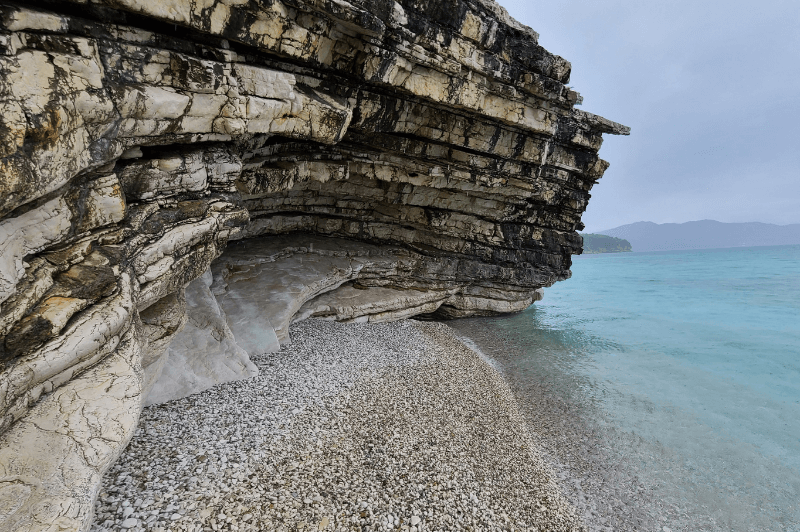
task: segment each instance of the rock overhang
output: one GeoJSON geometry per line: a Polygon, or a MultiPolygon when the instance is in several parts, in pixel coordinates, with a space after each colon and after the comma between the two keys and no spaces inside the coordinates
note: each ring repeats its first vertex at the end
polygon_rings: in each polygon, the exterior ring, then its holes
{"type": "Polygon", "coordinates": [[[27,492],[2,525],[40,527],[59,518],[68,530],[88,527],[98,477],[126,444],[145,395],[163,365],[165,350],[186,321],[185,286],[202,276],[232,241],[238,242],[216,267],[242,260],[249,247],[319,256],[300,245],[332,237],[345,254],[359,254],[360,267],[289,306],[281,324],[306,315],[350,319],[388,319],[418,314],[451,317],[519,311],[540,296],[540,289],[569,277],[570,255],[581,251],[580,216],[608,164],[597,156],[604,134],[629,134],[626,127],[575,108],[580,96],[568,87],[570,63],[538,46],[538,36],[490,1],[226,1],[41,0],[0,3],[0,231],[0,499],[27,492]],[[22,451],[34,441],[49,441],[47,453],[73,462],[78,480],[67,481],[22,451]],[[59,417],[65,399],[93,410],[92,420],[71,425],[59,417]],[[121,382],[117,402],[104,408],[91,382],[121,382]],[[37,521],[33,509],[43,502],[71,510],[37,521]]]}

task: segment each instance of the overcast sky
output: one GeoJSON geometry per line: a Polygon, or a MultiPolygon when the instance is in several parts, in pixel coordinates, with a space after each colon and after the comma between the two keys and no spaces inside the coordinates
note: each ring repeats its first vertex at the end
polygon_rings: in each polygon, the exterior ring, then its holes
{"type": "Polygon", "coordinates": [[[582,109],[632,127],[631,137],[607,136],[599,155],[612,165],[595,188],[584,219],[587,231],[598,231],[637,221],[672,222],[711,219],[727,222],[757,221],[781,224],[800,223],[800,1],[737,1],[670,0],[665,2],[634,0],[498,0],[513,17],[540,33],[540,45],[572,62],[571,85],[585,97],[582,109]]]}

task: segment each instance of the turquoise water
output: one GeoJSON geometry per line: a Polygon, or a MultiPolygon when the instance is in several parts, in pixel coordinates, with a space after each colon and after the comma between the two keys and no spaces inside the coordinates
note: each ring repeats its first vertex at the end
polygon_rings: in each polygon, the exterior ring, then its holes
{"type": "Polygon", "coordinates": [[[573,278],[545,290],[545,299],[521,314],[495,321],[493,326],[514,337],[522,352],[499,362],[518,379],[546,382],[549,392],[572,405],[599,429],[595,436],[611,461],[622,458],[656,501],[674,509],[669,520],[660,522],[671,530],[755,530],[800,531],[800,322],[800,246],[592,255],[574,258],[573,278]]]}

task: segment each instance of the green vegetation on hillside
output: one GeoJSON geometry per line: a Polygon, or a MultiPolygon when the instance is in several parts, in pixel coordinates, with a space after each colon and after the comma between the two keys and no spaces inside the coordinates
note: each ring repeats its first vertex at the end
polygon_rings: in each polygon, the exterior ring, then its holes
{"type": "Polygon", "coordinates": [[[588,254],[605,253],[632,252],[631,244],[627,240],[599,234],[580,234],[583,238],[583,253],[588,254]]]}

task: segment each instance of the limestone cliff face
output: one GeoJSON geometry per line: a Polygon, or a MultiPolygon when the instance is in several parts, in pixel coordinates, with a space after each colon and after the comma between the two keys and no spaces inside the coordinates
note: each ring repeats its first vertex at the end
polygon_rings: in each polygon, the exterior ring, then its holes
{"type": "Polygon", "coordinates": [[[388,319],[421,314],[450,317],[521,310],[537,298],[539,289],[569,277],[570,256],[581,250],[581,220],[591,189],[608,165],[598,157],[602,133],[628,134],[626,127],[574,108],[581,97],[569,88],[570,63],[538,46],[536,33],[515,21],[490,0],[200,0],[33,0],[20,3],[0,2],[0,530],[81,530],[88,526],[99,479],[130,438],[146,394],[162,373],[180,380],[185,361],[164,371],[170,348],[174,359],[201,343],[210,354],[266,350],[268,338],[246,338],[236,317],[270,314],[267,328],[281,342],[290,321],[310,316],[338,319],[388,319]],[[296,289],[257,294],[251,288],[269,283],[296,289]],[[188,326],[185,288],[197,278],[191,292],[188,326]]]}

